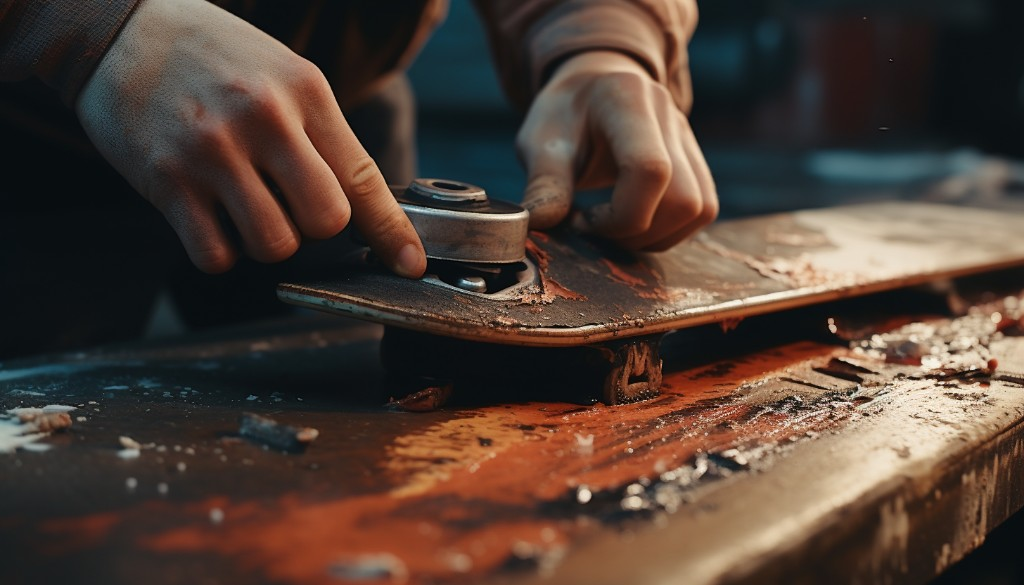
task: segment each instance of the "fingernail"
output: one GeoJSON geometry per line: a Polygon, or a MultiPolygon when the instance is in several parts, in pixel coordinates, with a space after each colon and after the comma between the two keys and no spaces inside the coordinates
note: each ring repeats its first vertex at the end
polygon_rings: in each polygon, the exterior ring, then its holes
{"type": "Polygon", "coordinates": [[[406,244],[398,253],[394,270],[399,275],[408,278],[419,278],[423,273],[425,269],[425,258],[422,251],[416,246],[412,244],[406,244]]]}

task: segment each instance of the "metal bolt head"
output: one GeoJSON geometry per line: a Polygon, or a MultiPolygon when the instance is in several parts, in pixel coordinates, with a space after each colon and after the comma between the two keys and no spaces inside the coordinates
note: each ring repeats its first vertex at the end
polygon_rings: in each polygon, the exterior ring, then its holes
{"type": "Polygon", "coordinates": [[[462,276],[455,280],[454,286],[470,292],[483,293],[487,293],[487,285],[485,279],[479,276],[462,276]]]}
{"type": "Polygon", "coordinates": [[[444,179],[420,178],[414,180],[409,186],[409,190],[418,195],[432,199],[453,203],[487,202],[487,195],[485,190],[475,185],[459,181],[444,179]]]}

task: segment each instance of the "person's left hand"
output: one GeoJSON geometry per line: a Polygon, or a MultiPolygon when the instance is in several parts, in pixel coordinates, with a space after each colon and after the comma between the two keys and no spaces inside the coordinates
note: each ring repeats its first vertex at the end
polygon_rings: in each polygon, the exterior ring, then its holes
{"type": "Polygon", "coordinates": [[[611,200],[572,216],[572,225],[579,230],[604,236],[631,250],[662,251],[692,235],[717,217],[718,201],[713,179],[686,116],[675,104],[667,89],[653,78],[638,62],[624,54],[610,51],[595,51],[578,54],[561,64],[536,97],[517,136],[517,147],[529,177],[523,204],[530,212],[530,228],[547,230],[569,217],[575,191],[613,187],[611,200]]]}

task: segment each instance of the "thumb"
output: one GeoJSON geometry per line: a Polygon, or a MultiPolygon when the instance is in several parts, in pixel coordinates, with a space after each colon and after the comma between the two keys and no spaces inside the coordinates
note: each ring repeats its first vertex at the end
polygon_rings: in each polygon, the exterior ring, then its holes
{"type": "Polygon", "coordinates": [[[567,140],[551,140],[542,147],[523,153],[528,178],[522,204],[530,213],[530,229],[547,229],[555,226],[565,219],[570,211],[574,189],[574,175],[573,164],[575,147],[567,140]]]}

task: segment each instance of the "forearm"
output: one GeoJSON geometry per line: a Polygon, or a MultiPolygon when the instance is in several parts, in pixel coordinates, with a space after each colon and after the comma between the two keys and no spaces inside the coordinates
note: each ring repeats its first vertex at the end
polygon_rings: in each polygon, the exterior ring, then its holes
{"type": "Polygon", "coordinates": [[[525,107],[558,65],[573,55],[589,50],[609,50],[624,53],[637,60],[658,81],[668,88],[677,106],[687,112],[692,101],[686,45],[697,23],[697,8],[694,0],[475,0],[479,13],[487,26],[497,67],[507,94],[518,107],[525,107]]]}
{"type": "Polygon", "coordinates": [[[71,105],[100,60],[140,0],[5,0],[0,6],[0,81],[12,81],[35,77],[57,90],[66,104],[71,105]]]}

